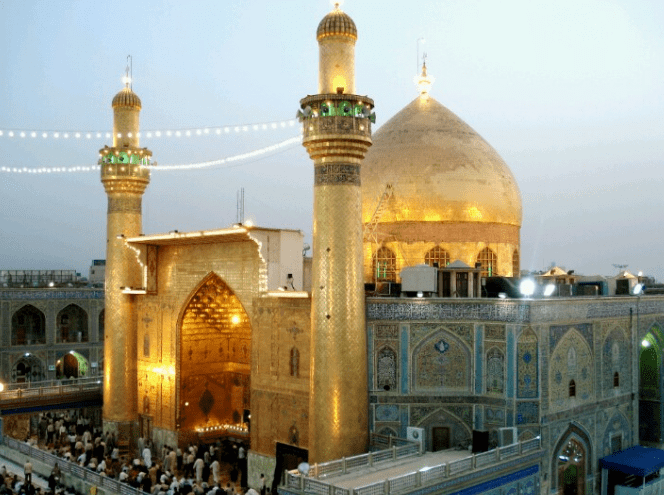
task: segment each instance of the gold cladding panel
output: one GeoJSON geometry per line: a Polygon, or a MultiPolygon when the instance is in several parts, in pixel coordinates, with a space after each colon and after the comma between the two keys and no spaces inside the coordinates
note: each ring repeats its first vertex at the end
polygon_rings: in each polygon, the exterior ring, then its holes
{"type": "MultiPolygon", "coordinates": [[[[123,294],[120,288],[127,286],[138,287],[141,283],[141,269],[136,257],[136,253],[125,245],[124,238],[117,238],[121,234],[128,238],[141,234],[141,213],[136,211],[131,207],[117,209],[107,215],[107,245],[105,311],[104,374],[104,394],[103,417],[105,421],[122,422],[137,421],[137,396],[136,373],[137,368],[136,337],[136,319],[135,296],[123,294]]],[[[108,198],[120,202],[125,201],[131,204],[135,203],[135,196],[128,195],[124,197],[108,198]]]]}
{"type": "Polygon", "coordinates": [[[125,108],[121,107],[114,109],[113,138],[113,147],[120,148],[127,146],[134,148],[139,148],[139,118],[140,108],[125,108]],[[131,137],[128,136],[131,132],[131,137]],[[120,138],[117,137],[120,133],[120,138]]]}
{"type": "Polygon", "coordinates": [[[315,187],[314,198],[313,267],[312,350],[310,428],[311,433],[309,456],[310,462],[322,462],[364,452],[367,446],[368,412],[366,385],[367,374],[365,320],[362,272],[362,236],[360,187],[352,185],[322,185],[315,187]]]}
{"type": "Polygon", "coordinates": [[[296,437],[298,448],[309,449],[309,408],[311,313],[311,298],[261,297],[254,301],[254,324],[252,328],[252,342],[251,403],[252,414],[251,443],[252,451],[269,456],[274,456],[274,441],[289,443],[296,437]],[[297,349],[299,354],[298,362],[292,363],[291,349],[297,349]]]}
{"type": "MultiPolygon", "coordinates": [[[[251,321],[252,300],[259,295],[261,284],[261,265],[257,245],[253,242],[240,241],[231,243],[187,244],[160,246],[157,261],[157,295],[139,296],[138,313],[138,342],[139,358],[138,381],[141,387],[138,399],[138,408],[140,413],[147,392],[155,427],[176,432],[182,396],[179,386],[182,376],[179,356],[189,351],[181,346],[180,319],[184,317],[186,307],[199,286],[211,273],[219,276],[234,293],[247,311],[247,316],[251,321]],[[144,327],[150,331],[150,356],[142,357],[142,340],[145,334],[144,327]]],[[[249,365],[240,363],[221,363],[218,367],[231,373],[249,373],[249,365]]],[[[219,351],[219,341],[210,349],[219,351]]],[[[235,398],[241,396],[236,389],[235,398]]]]}
{"type": "Polygon", "coordinates": [[[336,94],[338,87],[344,87],[344,94],[355,94],[355,71],[354,58],[355,40],[351,38],[342,36],[335,36],[319,41],[319,94],[336,94]]]}

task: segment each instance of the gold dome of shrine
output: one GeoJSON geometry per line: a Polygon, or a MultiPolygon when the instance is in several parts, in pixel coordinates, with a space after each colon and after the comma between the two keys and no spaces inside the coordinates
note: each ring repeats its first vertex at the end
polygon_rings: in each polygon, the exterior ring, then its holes
{"type": "Polygon", "coordinates": [[[450,262],[458,259],[471,266],[484,260],[483,249],[493,260],[491,273],[509,276],[518,271],[522,208],[519,188],[511,171],[495,150],[478,133],[451,111],[428,95],[428,83],[420,95],[376,131],[361,169],[362,199],[362,219],[365,231],[365,281],[371,281],[375,267],[375,257],[379,246],[387,247],[394,258],[392,278],[397,277],[401,269],[426,262],[431,249],[443,249],[450,262]]]}

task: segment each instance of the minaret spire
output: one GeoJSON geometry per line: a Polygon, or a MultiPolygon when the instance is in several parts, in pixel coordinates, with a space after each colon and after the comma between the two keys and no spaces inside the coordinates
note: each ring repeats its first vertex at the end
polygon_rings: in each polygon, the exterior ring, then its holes
{"type": "Polygon", "coordinates": [[[317,38],[319,45],[319,94],[302,98],[298,114],[303,124],[303,143],[314,163],[313,258],[311,353],[309,428],[309,462],[323,462],[366,452],[368,437],[367,353],[364,300],[360,170],[365,154],[371,144],[371,125],[375,120],[372,99],[355,94],[354,51],[357,31],[353,20],[336,6],[318,25],[317,38]]]}
{"type": "Polygon", "coordinates": [[[104,344],[104,396],[103,413],[104,431],[113,431],[119,442],[131,445],[138,435],[136,331],[137,321],[134,297],[126,289],[141,289],[144,285],[142,271],[132,250],[127,247],[125,239],[142,234],[142,196],[150,180],[149,163],[152,154],[148,149],[139,147],[139,116],[142,101],[130,88],[130,65],[128,65],[123,89],[113,98],[113,144],[101,149],[99,162],[102,181],[108,198],[107,223],[105,301],[105,318],[106,338],[104,344]]]}

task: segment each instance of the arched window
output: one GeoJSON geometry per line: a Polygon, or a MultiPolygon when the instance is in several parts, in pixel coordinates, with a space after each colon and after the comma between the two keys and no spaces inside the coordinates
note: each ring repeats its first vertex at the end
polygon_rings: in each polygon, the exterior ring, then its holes
{"type": "Polygon", "coordinates": [[[449,253],[444,249],[439,246],[436,246],[426,253],[425,258],[425,263],[431,266],[435,264],[440,268],[446,267],[450,262],[449,253]]]}
{"type": "Polygon", "coordinates": [[[478,255],[477,259],[477,263],[481,264],[482,271],[481,274],[482,277],[489,277],[497,275],[496,271],[497,265],[497,258],[495,254],[492,250],[487,247],[482,250],[478,255]]]}
{"type": "Polygon", "coordinates": [[[144,336],[143,345],[143,356],[145,357],[149,357],[150,355],[150,338],[148,333],[147,332],[144,336]]]}
{"type": "Polygon", "coordinates": [[[45,335],[45,317],[43,312],[31,305],[26,305],[17,311],[12,317],[12,324],[11,345],[18,345],[45,344],[46,340],[45,335]]]}
{"type": "Polygon", "coordinates": [[[299,377],[299,366],[300,354],[297,348],[293,347],[290,352],[290,375],[294,377],[299,377]]]}
{"type": "Polygon", "coordinates": [[[504,389],[504,355],[498,348],[492,348],[487,354],[487,374],[486,389],[488,393],[502,393],[504,389]]]}
{"type": "Polygon", "coordinates": [[[572,378],[569,383],[569,397],[575,397],[576,395],[576,385],[574,380],[572,378]]]}
{"type": "Polygon", "coordinates": [[[397,377],[396,366],[396,353],[388,347],[385,347],[378,352],[377,359],[377,384],[378,388],[388,391],[396,388],[396,381],[397,377]]]}
{"type": "Polygon", "coordinates": [[[614,373],[613,380],[613,386],[615,387],[619,387],[620,383],[619,373],[617,371],[614,373]]]}
{"type": "Polygon", "coordinates": [[[520,276],[520,257],[518,249],[515,249],[513,253],[512,262],[512,277],[516,277],[520,276]]]}
{"type": "Polygon", "coordinates": [[[57,334],[57,342],[88,342],[88,317],[87,312],[80,307],[74,304],[70,304],[58,313],[59,328],[57,334]]]}
{"type": "Polygon", "coordinates": [[[373,259],[373,272],[376,281],[396,281],[396,257],[394,252],[389,248],[382,246],[377,251],[373,259]]]}

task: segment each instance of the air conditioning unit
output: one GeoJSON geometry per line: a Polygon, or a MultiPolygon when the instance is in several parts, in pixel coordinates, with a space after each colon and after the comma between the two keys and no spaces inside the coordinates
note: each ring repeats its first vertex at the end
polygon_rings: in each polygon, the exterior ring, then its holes
{"type": "Polygon", "coordinates": [[[518,442],[517,429],[516,427],[504,427],[499,429],[499,446],[502,447],[506,446],[511,445],[518,442]]]}
{"type": "Polygon", "coordinates": [[[425,449],[424,440],[425,432],[423,428],[407,426],[407,439],[415,442],[419,443],[420,447],[420,453],[423,453],[425,449]]]}

